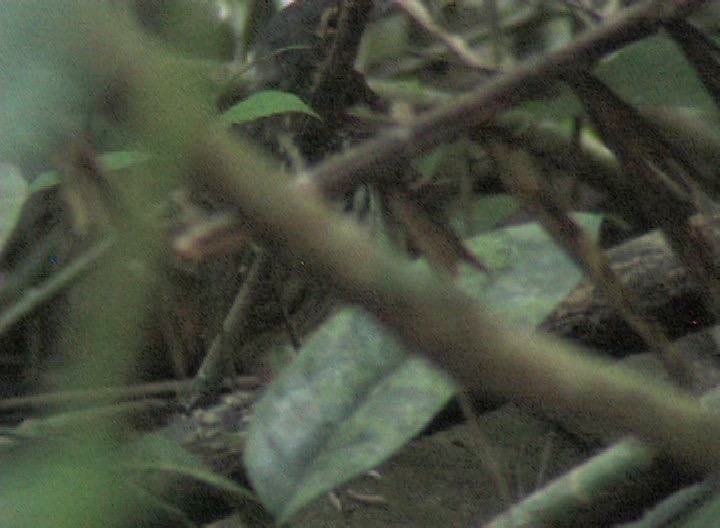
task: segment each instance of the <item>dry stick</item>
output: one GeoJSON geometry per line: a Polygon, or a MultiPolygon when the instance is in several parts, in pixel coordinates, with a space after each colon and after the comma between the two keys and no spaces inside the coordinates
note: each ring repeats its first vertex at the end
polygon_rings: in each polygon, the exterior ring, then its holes
{"type": "Polygon", "coordinates": [[[512,150],[500,142],[490,142],[491,151],[502,166],[502,178],[515,196],[535,213],[543,226],[553,238],[588,275],[609,303],[648,345],[658,353],[663,364],[670,375],[681,387],[690,388],[694,385],[691,367],[686,359],[676,351],[660,324],[642,309],[640,301],[632,290],[624,284],[613,270],[605,253],[593,242],[585,231],[571,219],[563,207],[545,186],[530,155],[522,150],[512,150]]]}
{"type": "Polygon", "coordinates": [[[462,133],[489,122],[498,114],[523,101],[529,100],[546,90],[550,84],[569,71],[590,66],[593,62],[624,45],[655,33],[666,20],[687,15],[707,2],[707,0],[675,0],[671,1],[655,1],[629,9],[609,23],[585,33],[572,43],[537,60],[520,64],[517,68],[484,84],[478,91],[459,97],[455,103],[424,114],[401,126],[389,130],[355,148],[330,158],[305,175],[326,196],[340,196],[345,192],[368,180],[394,176],[394,172],[386,167],[398,160],[413,158],[462,133]]]}
{"type": "MultiPolygon", "coordinates": [[[[622,177],[618,161],[600,141],[589,137],[581,137],[579,142],[573,140],[568,133],[567,127],[547,123],[537,124],[532,123],[530,116],[512,112],[499,118],[497,123],[481,127],[470,136],[477,141],[482,141],[489,136],[498,137],[507,143],[523,148],[541,160],[545,166],[555,167],[570,174],[578,180],[598,189],[603,189],[608,181],[617,181],[622,177]]],[[[622,204],[616,203],[617,197],[611,195],[606,198],[607,203],[603,207],[611,212],[619,212],[623,210],[622,204]]]]}
{"type": "MultiPolygon", "coordinates": [[[[429,357],[470,390],[502,395],[532,409],[590,419],[607,428],[628,431],[703,473],[720,467],[720,421],[718,415],[702,408],[696,400],[664,384],[651,382],[559,340],[537,335],[522,336],[499,322],[469,296],[457,290],[448,277],[408,266],[408,261],[379,246],[363,230],[306,194],[290,191],[286,177],[253,148],[229,137],[226,132],[207,126],[207,115],[201,111],[202,91],[178,90],[176,82],[180,72],[172,72],[160,53],[110,16],[97,20],[81,15],[70,1],[62,15],[76,22],[73,43],[108,76],[122,75],[136,109],[135,115],[145,120],[147,141],[153,141],[154,134],[172,134],[150,144],[181,164],[187,159],[198,183],[241,210],[260,239],[278,251],[293,256],[318,278],[327,280],[346,300],[357,301],[398,333],[412,349],[429,357]],[[188,154],[178,159],[178,152],[188,154]]],[[[380,155],[360,156],[357,167],[345,167],[345,176],[375,167],[390,154],[406,154],[467,126],[450,125],[449,119],[459,120],[458,110],[476,114],[464,123],[477,123],[495,113],[477,105],[510,93],[511,82],[525,81],[533,88],[539,84],[527,75],[559,71],[570,66],[568,52],[552,55],[548,65],[526,67],[493,85],[492,97],[471,98],[447,112],[435,112],[438,122],[431,128],[425,117],[420,128],[410,127],[414,134],[393,136],[386,147],[372,142],[352,153],[353,157],[366,152],[367,145],[378,146],[380,155]],[[409,141],[413,148],[407,149],[402,141],[409,141]]],[[[655,3],[635,9],[600,34],[596,32],[580,41],[573,63],[600,55],[595,46],[604,51],[653,30],[664,16],[680,13],[702,2],[655,3]]],[[[324,164],[321,174],[338,161],[324,164]]],[[[528,96],[528,87],[519,91],[528,96]]]]}
{"type": "Polygon", "coordinates": [[[97,430],[109,423],[131,422],[137,426],[148,429],[155,427],[164,422],[168,415],[176,411],[175,405],[165,399],[146,398],[148,399],[126,401],[76,410],[65,411],[42,418],[26,420],[10,434],[15,433],[20,440],[24,437],[42,436],[48,438],[59,438],[63,435],[75,435],[80,438],[89,431],[97,430]]]}
{"type": "MultiPolygon", "coordinates": [[[[462,41],[469,43],[490,39],[494,40],[503,34],[510,34],[526,27],[530,20],[537,18],[536,7],[530,4],[516,7],[513,12],[502,17],[497,16],[497,23],[493,22],[494,13],[487,13],[488,27],[473,27],[457,35],[462,41]]],[[[441,42],[439,43],[430,43],[426,47],[419,49],[417,53],[409,57],[400,57],[389,65],[381,65],[382,78],[399,78],[406,75],[415,73],[438,59],[444,59],[448,53],[448,46],[441,42]]],[[[492,51],[498,58],[502,58],[502,49],[498,52],[492,51]]],[[[486,11],[491,10],[493,6],[489,2],[486,11]]],[[[371,85],[379,80],[375,79],[370,81],[371,85]]]]}
{"type": "MultiPolygon", "coordinates": [[[[73,407],[90,406],[95,407],[100,404],[153,398],[172,397],[193,391],[192,380],[172,380],[153,382],[144,384],[122,387],[106,387],[94,389],[62,391],[15,398],[0,399],[0,413],[15,413],[50,409],[60,407],[67,409],[73,407]]],[[[234,390],[254,390],[260,387],[261,383],[257,377],[236,377],[228,381],[227,388],[234,390]]]]}
{"type": "Polygon", "coordinates": [[[594,24],[602,21],[604,17],[599,11],[583,4],[577,0],[561,0],[569,12],[576,17],[582,15],[594,24]]]}
{"type": "Polygon", "coordinates": [[[499,495],[500,500],[507,505],[511,506],[513,502],[509,483],[507,478],[502,469],[496,447],[484,432],[482,428],[470,397],[466,392],[460,392],[458,396],[458,400],[465,418],[472,429],[473,437],[473,451],[480,465],[486,469],[490,476],[499,495]]]}
{"type": "Polygon", "coordinates": [[[267,266],[267,255],[261,251],[256,256],[249,272],[238,292],[223,322],[221,330],[215,337],[193,381],[193,390],[188,404],[193,407],[202,402],[205,397],[215,394],[223,381],[228,375],[234,372],[235,368],[232,360],[234,351],[232,346],[237,344],[235,339],[241,332],[247,321],[247,315],[252,305],[253,293],[257,289],[261,275],[260,271],[267,266]]]}
{"type": "Polygon", "coordinates": [[[15,303],[0,313],[0,334],[4,333],[21,319],[68,287],[90,270],[92,266],[107,254],[115,242],[109,238],[98,243],[84,252],[68,264],[60,271],[39,286],[31,288],[15,303]]]}
{"type": "Polygon", "coordinates": [[[627,196],[630,206],[626,212],[631,218],[638,217],[660,227],[674,250],[693,276],[702,286],[703,304],[716,318],[720,317],[720,276],[688,235],[687,218],[697,212],[698,198],[705,195],[703,188],[698,182],[698,172],[685,154],[663,138],[662,134],[600,81],[582,71],[566,80],[583,103],[596,127],[608,145],[616,154],[626,173],[633,176],[622,181],[611,182],[614,194],[627,196]]]}
{"type": "MultiPolygon", "coordinates": [[[[308,102],[312,108],[321,108],[325,109],[324,119],[337,120],[343,110],[342,99],[337,97],[337,93],[347,88],[345,83],[356,75],[354,68],[354,64],[361,38],[373,6],[372,0],[347,0],[342,2],[336,25],[334,36],[326,57],[322,62],[317,71],[313,72],[314,86],[308,102]]],[[[336,124],[328,123],[333,126],[336,124]]]]}
{"type": "MultiPolygon", "coordinates": [[[[449,33],[442,28],[433,18],[425,6],[419,0],[398,0],[398,4],[429,33],[445,44],[462,62],[462,63],[470,68],[486,72],[492,72],[499,62],[497,55],[492,68],[473,51],[461,37],[449,33]]],[[[496,16],[493,20],[493,29],[499,26],[496,16]]],[[[493,47],[499,48],[498,42],[494,42],[493,47]]]]}

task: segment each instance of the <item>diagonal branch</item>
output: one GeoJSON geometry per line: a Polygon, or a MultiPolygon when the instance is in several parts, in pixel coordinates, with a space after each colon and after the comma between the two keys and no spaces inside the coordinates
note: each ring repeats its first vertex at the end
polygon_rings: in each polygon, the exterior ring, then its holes
{"type": "Polygon", "coordinates": [[[708,0],[673,0],[650,2],[625,11],[613,21],[587,32],[572,43],[537,60],[524,63],[511,71],[488,82],[477,91],[458,98],[456,102],[420,116],[404,125],[387,130],[374,138],[342,154],[331,157],[306,175],[325,196],[337,196],[354,187],[360,182],[373,178],[392,178],[396,172],[386,168],[399,160],[413,158],[479,125],[487,125],[494,117],[518,103],[535,98],[568,72],[591,67],[595,61],[627,44],[653,34],[667,21],[685,16],[705,4],[708,0]]]}
{"type": "MultiPolygon", "coordinates": [[[[232,139],[223,131],[208,125],[207,116],[197,107],[202,95],[193,89],[179,90],[161,52],[143,45],[137,32],[109,17],[90,20],[67,3],[67,17],[81,21],[69,38],[80,51],[78,60],[92,61],[100,48],[105,62],[97,61],[96,66],[112,78],[124,72],[123,80],[133,96],[134,116],[143,121],[150,144],[206,189],[241,210],[258,238],[318,278],[329,282],[346,300],[358,302],[403,337],[411,349],[433,360],[469,389],[507,397],[528,408],[594,421],[609,430],[629,431],[656,448],[704,473],[720,467],[720,421],[693,397],[667,386],[625,371],[565,343],[537,335],[521,335],[500,323],[487,309],[457,289],[449,277],[410,266],[407,260],[376,244],[369,235],[304,192],[289,192],[287,178],[250,146],[232,139]],[[172,137],[153,140],[153,133],[164,133],[172,137]]],[[[461,104],[420,119],[410,129],[389,135],[388,147],[377,145],[382,154],[356,159],[360,165],[341,173],[345,176],[379,167],[393,152],[402,157],[444,139],[461,129],[476,124],[497,111],[486,106],[494,101],[500,110],[545,83],[538,79],[549,72],[556,76],[579,64],[586,64],[614,47],[655,30],[666,17],[685,13],[703,2],[657,2],[635,9],[603,30],[583,38],[578,45],[550,56],[547,62],[534,63],[494,82],[483,94],[466,96],[461,104]],[[460,119],[463,111],[473,114],[473,118],[460,119]]],[[[337,163],[337,159],[323,165],[320,175],[337,163]]],[[[366,152],[367,145],[355,152],[366,152]]]]}

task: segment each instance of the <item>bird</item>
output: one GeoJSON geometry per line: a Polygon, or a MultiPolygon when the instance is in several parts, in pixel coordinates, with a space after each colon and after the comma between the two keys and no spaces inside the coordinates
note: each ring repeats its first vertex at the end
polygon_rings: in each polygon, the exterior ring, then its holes
{"type": "MultiPolygon", "coordinates": [[[[233,133],[243,141],[250,141],[283,164],[291,178],[294,171],[312,166],[352,141],[354,121],[348,116],[348,109],[355,104],[377,105],[379,99],[368,87],[363,76],[353,68],[359,39],[373,4],[371,0],[362,0],[344,3],[339,0],[302,0],[291,4],[276,14],[258,34],[250,56],[250,63],[236,84],[229,86],[218,98],[218,109],[222,112],[249,95],[260,91],[275,90],[293,94],[310,106],[320,119],[301,114],[269,116],[234,127],[233,133]]],[[[239,292],[252,269],[256,275],[237,335],[223,337],[237,348],[233,359],[239,373],[254,373],[268,348],[279,343],[290,343],[297,349],[302,345],[302,336],[321,323],[334,304],[332,292],[323,284],[305,274],[302,263],[274,257],[273,248],[262,247],[242,236],[243,248],[232,256],[206,265],[211,272],[210,284],[235,284],[239,292]],[[245,276],[237,279],[238,268],[244,269],[245,276]],[[253,269],[253,263],[259,263],[259,269],[253,269]]],[[[371,193],[364,187],[348,193],[337,207],[361,223],[371,215],[371,193]]],[[[227,326],[217,321],[231,312],[227,289],[223,288],[218,293],[226,297],[214,302],[224,307],[211,325],[216,334],[205,345],[206,350],[211,349],[227,326]]],[[[218,205],[209,200],[210,209],[218,205]]]]}

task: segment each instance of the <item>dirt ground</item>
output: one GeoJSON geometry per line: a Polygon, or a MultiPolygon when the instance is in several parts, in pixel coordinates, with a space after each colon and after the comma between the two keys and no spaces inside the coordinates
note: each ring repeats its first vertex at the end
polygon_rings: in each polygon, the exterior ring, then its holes
{"type": "MultiPolygon", "coordinates": [[[[419,437],[377,469],[381,477],[361,476],[337,491],[342,510],[328,497],[321,497],[290,521],[288,527],[295,528],[479,528],[509,506],[585,460],[602,448],[590,439],[606,435],[605,431],[593,431],[593,424],[583,424],[584,437],[561,430],[556,424],[523,411],[511,403],[492,411],[481,414],[476,424],[460,424],[439,432],[419,437]],[[384,504],[369,504],[356,501],[349,495],[353,492],[382,497],[384,504]],[[501,476],[500,481],[493,476],[493,466],[501,476]]],[[[656,378],[665,378],[661,364],[655,355],[646,353],[625,358],[622,362],[630,368],[656,378]]],[[[676,343],[686,351],[698,357],[709,354],[702,351],[705,333],[687,335],[676,343]]],[[[720,372],[715,369],[706,369],[710,377],[707,381],[708,387],[720,383],[720,372]]],[[[241,524],[229,520],[212,528],[240,528],[241,524]]]]}
{"type": "Polygon", "coordinates": [[[296,528],[452,527],[467,528],[480,525],[505,509],[510,502],[515,502],[552,478],[561,474],[588,456],[588,450],[571,438],[558,432],[552,424],[524,413],[511,404],[479,417],[479,425],[489,449],[477,441],[476,427],[469,425],[459,425],[445,431],[419,438],[378,468],[381,478],[366,476],[357,479],[338,491],[342,512],[326,497],[318,500],[294,519],[289,526],[296,528]],[[381,496],[388,502],[382,506],[360,503],[348,497],[348,491],[381,496]],[[488,459],[499,467],[504,481],[502,486],[493,478],[487,464],[488,459]]]}

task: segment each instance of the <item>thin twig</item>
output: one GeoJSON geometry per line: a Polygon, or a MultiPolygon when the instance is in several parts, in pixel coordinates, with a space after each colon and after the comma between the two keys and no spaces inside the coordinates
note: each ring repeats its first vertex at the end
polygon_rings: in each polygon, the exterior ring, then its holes
{"type": "Polygon", "coordinates": [[[106,239],[91,247],[46,281],[38,286],[30,289],[15,303],[0,313],[0,334],[5,332],[20,320],[51,299],[92,269],[90,268],[108,254],[115,241],[111,239],[106,239]]]}
{"type": "MultiPolygon", "coordinates": [[[[23,397],[0,399],[0,413],[14,413],[53,409],[59,407],[67,407],[96,406],[103,403],[137,400],[152,398],[173,397],[188,393],[192,390],[192,380],[172,380],[155,382],[124,387],[107,387],[83,390],[73,390],[56,392],[23,397]]],[[[238,377],[228,381],[228,388],[235,390],[254,390],[262,385],[256,377],[238,377]]]]}
{"type": "Polygon", "coordinates": [[[243,327],[247,322],[248,313],[253,303],[253,293],[257,288],[262,274],[262,270],[267,266],[268,260],[264,252],[260,252],[255,258],[248,275],[243,282],[223,323],[221,331],[216,335],[193,381],[193,390],[188,403],[191,407],[196,405],[208,396],[216,393],[224,378],[234,371],[234,365],[232,359],[233,346],[237,338],[242,332],[243,327]]]}
{"type": "MultiPolygon", "coordinates": [[[[466,67],[488,73],[495,73],[495,68],[488,64],[472,50],[462,38],[456,35],[451,34],[445,30],[433,19],[431,15],[422,3],[418,0],[397,0],[397,3],[429,33],[445,44],[461,61],[466,67]]],[[[497,45],[495,41],[493,43],[494,50],[497,45]]],[[[494,61],[496,66],[500,59],[494,61]]],[[[497,20],[494,21],[498,27],[497,20]]]]}
{"type": "Polygon", "coordinates": [[[622,316],[625,321],[659,356],[669,374],[682,388],[694,387],[692,369],[686,357],[679,353],[666,335],[660,323],[643,310],[640,300],[630,288],[622,282],[611,266],[608,257],[592,240],[586,231],[572,219],[559,201],[546,187],[530,155],[522,150],[512,150],[498,141],[489,145],[497,160],[505,166],[502,172],[503,180],[510,189],[513,195],[527,205],[532,212],[536,214],[543,227],[574,261],[580,268],[584,270],[611,306],[622,316]]]}
{"type": "Polygon", "coordinates": [[[504,473],[500,463],[499,450],[495,447],[482,429],[476,412],[470,399],[466,393],[462,392],[457,396],[464,416],[471,428],[473,433],[473,443],[474,453],[478,461],[487,471],[500,497],[501,502],[509,506],[513,503],[512,496],[507,476],[504,473]]]}

